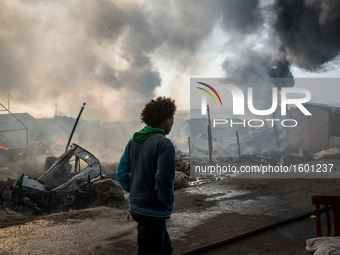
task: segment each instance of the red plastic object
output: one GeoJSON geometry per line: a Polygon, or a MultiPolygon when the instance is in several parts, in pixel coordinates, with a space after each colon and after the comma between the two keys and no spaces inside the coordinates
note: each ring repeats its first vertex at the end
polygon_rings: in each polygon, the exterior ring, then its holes
{"type": "Polygon", "coordinates": [[[330,208],[332,208],[333,214],[333,230],[334,228],[333,236],[340,236],[340,196],[334,196],[324,195],[326,196],[320,195],[316,195],[318,196],[312,196],[312,202],[316,207],[316,227],[317,237],[322,237],[322,232],[320,214],[320,206],[323,205],[325,209],[327,221],[327,237],[331,236],[331,227],[332,223],[330,213],[330,208]]]}

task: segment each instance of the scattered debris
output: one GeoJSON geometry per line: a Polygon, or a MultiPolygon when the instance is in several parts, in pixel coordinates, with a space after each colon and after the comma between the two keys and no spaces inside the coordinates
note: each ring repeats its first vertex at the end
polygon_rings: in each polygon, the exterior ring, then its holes
{"type": "Polygon", "coordinates": [[[340,150],[337,148],[330,148],[330,149],[319,151],[321,152],[314,153],[314,157],[315,159],[319,159],[323,157],[332,156],[339,156],[340,152],[340,150]]]}
{"type": "Polygon", "coordinates": [[[38,205],[34,203],[29,199],[31,198],[25,197],[24,197],[22,201],[24,203],[22,204],[34,210],[34,213],[39,214],[43,213],[42,212],[42,210],[37,206],[38,205]]]}
{"type": "Polygon", "coordinates": [[[188,187],[188,177],[187,175],[180,171],[175,171],[174,185],[174,189],[176,190],[188,187]]]}
{"type": "Polygon", "coordinates": [[[96,157],[86,150],[76,144],[72,144],[70,148],[63,153],[42,176],[37,179],[22,175],[17,181],[9,179],[2,190],[0,199],[27,206],[33,209],[37,213],[44,211],[48,211],[58,206],[70,206],[74,204],[89,201],[89,198],[95,198],[95,193],[93,187],[93,183],[102,179],[100,162],[96,157]]]}
{"type": "Polygon", "coordinates": [[[182,151],[178,151],[180,150],[176,151],[175,162],[175,171],[179,171],[184,173],[185,175],[189,176],[190,174],[190,156],[187,154],[180,152],[182,151]]]}
{"type": "Polygon", "coordinates": [[[286,154],[282,156],[280,160],[280,165],[288,165],[292,164],[292,165],[301,163],[302,162],[306,162],[307,160],[303,157],[302,157],[297,154],[286,154]]]}

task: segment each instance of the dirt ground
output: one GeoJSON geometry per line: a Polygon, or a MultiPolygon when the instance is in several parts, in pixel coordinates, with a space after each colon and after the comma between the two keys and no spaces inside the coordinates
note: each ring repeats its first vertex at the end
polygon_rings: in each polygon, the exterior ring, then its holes
{"type": "MultiPolygon", "coordinates": [[[[213,181],[179,190],[175,192],[176,209],[171,218],[167,223],[169,233],[173,242],[174,254],[179,254],[192,249],[233,236],[270,223],[315,209],[310,200],[312,195],[340,195],[339,179],[307,179],[301,178],[279,179],[259,179],[246,176],[242,178],[229,178],[213,181]]],[[[29,210],[12,211],[5,207],[0,208],[0,254],[137,254],[136,235],[136,224],[131,218],[127,219],[127,201],[112,204],[90,208],[36,216],[29,210]]],[[[210,254],[257,255],[305,254],[306,239],[315,237],[315,220],[306,217],[299,220],[277,227],[273,228],[202,254],[210,254]]],[[[340,160],[334,160],[336,165],[334,171],[340,171],[340,160]]]]}

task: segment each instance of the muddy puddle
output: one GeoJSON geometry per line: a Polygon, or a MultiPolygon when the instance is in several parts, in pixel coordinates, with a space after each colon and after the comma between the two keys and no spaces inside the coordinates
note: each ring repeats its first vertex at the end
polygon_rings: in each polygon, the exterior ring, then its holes
{"type": "Polygon", "coordinates": [[[174,233],[177,239],[185,236],[185,234],[198,225],[222,214],[236,213],[241,215],[266,216],[270,216],[284,218],[295,215],[299,212],[289,207],[287,202],[275,196],[256,196],[251,198],[251,191],[239,189],[237,186],[229,185],[220,185],[216,183],[205,183],[207,184],[196,186],[192,186],[186,189],[187,193],[207,196],[202,200],[210,202],[213,201],[210,207],[198,211],[193,208],[189,210],[177,212],[172,215],[171,220],[172,224],[169,228],[174,233]],[[177,231],[176,226],[184,222],[185,222],[186,227],[183,232],[183,228],[177,231]]]}

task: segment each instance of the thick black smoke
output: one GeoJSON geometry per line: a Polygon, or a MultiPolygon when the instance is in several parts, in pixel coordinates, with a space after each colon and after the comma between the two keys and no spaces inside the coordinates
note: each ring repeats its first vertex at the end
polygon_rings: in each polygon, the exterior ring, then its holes
{"type": "Polygon", "coordinates": [[[325,0],[321,1],[315,0],[277,0],[274,6],[274,10],[277,17],[273,27],[279,38],[281,43],[287,54],[290,63],[310,71],[318,71],[326,63],[334,59],[338,56],[340,48],[340,1],[334,0],[325,0]]]}
{"type": "MultiPolygon", "coordinates": [[[[228,77],[240,77],[249,78],[253,77],[286,78],[293,78],[291,71],[291,66],[293,65],[309,71],[321,71],[325,69],[325,64],[336,59],[339,53],[340,47],[340,2],[335,0],[320,1],[314,0],[277,0],[271,5],[263,1],[261,6],[258,1],[238,1],[246,10],[247,18],[241,19],[245,22],[223,22],[228,25],[237,23],[236,29],[238,33],[235,37],[237,41],[232,40],[227,44],[236,52],[231,56],[227,57],[223,64],[224,69],[228,77]],[[249,21],[252,21],[253,26],[249,26],[249,21]]],[[[294,86],[294,81],[278,86],[294,86]]],[[[229,17],[230,11],[225,12],[224,20],[229,17]]],[[[228,26],[223,26],[228,33],[228,26]]]]}

